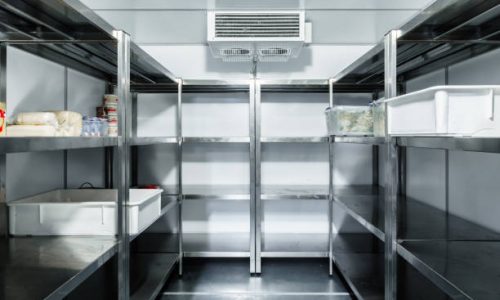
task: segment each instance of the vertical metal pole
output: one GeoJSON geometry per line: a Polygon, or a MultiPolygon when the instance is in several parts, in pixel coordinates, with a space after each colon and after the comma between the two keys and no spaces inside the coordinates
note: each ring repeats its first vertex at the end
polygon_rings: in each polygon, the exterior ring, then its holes
{"type": "MultiPolygon", "coordinates": [[[[397,205],[398,183],[398,160],[396,139],[388,135],[388,122],[386,122],[386,145],[387,149],[386,156],[385,185],[385,300],[397,299],[397,255],[396,251],[397,227],[397,205]]],[[[385,37],[385,96],[387,99],[397,96],[397,41],[399,32],[395,30],[391,30],[385,37]]],[[[387,104],[385,104],[386,119],[387,121],[387,104]]]]}
{"type": "Polygon", "coordinates": [[[113,175],[113,147],[106,147],[104,150],[105,160],[104,158],[105,164],[104,168],[105,180],[105,188],[108,189],[112,189],[113,187],[113,180],[114,182],[113,175]]]}
{"type": "Polygon", "coordinates": [[[260,274],[262,269],[261,267],[262,243],[262,217],[263,211],[261,199],[261,153],[261,104],[261,84],[258,80],[254,80],[255,92],[255,234],[256,244],[255,249],[256,253],[255,264],[255,273],[260,274]]]}
{"type": "MultiPolygon", "coordinates": [[[[329,271],[329,275],[332,276],[333,274],[333,211],[334,189],[334,148],[335,136],[329,136],[328,151],[329,149],[329,181],[328,216],[328,247],[329,271]]],[[[329,81],[329,106],[333,107],[334,103],[333,90],[333,81],[331,78],[329,81]]]]}
{"type": "MultiPolygon", "coordinates": [[[[377,145],[372,145],[372,186],[374,187],[378,187],[379,185],[379,146],[377,145]]],[[[375,101],[378,99],[378,94],[379,93],[375,92],[372,95],[372,100],[375,101]]]]}
{"type": "Polygon", "coordinates": [[[183,259],[184,255],[183,246],[183,215],[182,211],[183,201],[183,186],[182,179],[183,149],[182,122],[182,103],[183,81],[182,79],[178,79],[178,92],[177,115],[177,139],[178,147],[177,145],[178,168],[178,230],[178,236],[179,264],[178,273],[181,277],[183,273],[183,259]]]}
{"type": "Polygon", "coordinates": [[[118,252],[118,293],[119,299],[128,299],[130,295],[129,275],[130,255],[128,211],[126,205],[129,200],[129,171],[130,155],[129,140],[131,131],[130,108],[130,36],[123,31],[114,31],[113,33],[117,41],[117,54],[118,60],[117,64],[118,68],[117,73],[117,90],[119,101],[119,134],[121,141],[117,147],[119,183],[118,190],[118,201],[117,205],[119,249],[118,252]]]}
{"type": "MultiPolygon", "coordinates": [[[[63,185],[64,189],[68,189],[68,150],[63,150],[63,185]]],[[[68,110],[68,67],[65,66],[64,69],[64,75],[63,73],[64,79],[64,110],[68,110]]],[[[4,99],[6,98],[1,98],[4,99]]],[[[5,100],[0,100],[3,101],[5,100]]]]}
{"type": "MultiPolygon", "coordinates": [[[[8,237],[8,223],[9,225],[8,216],[7,202],[6,187],[6,178],[7,174],[6,163],[6,154],[1,154],[0,157],[0,237],[8,237]]],[[[4,101],[7,107],[7,96],[6,92],[7,88],[6,82],[7,68],[7,49],[6,44],[2,43],[0,45],[0,101],[4,101]]],[[[3,129],[6,130],[6,125],[4,120],[3,129]]]]}
{"type": "Polygon", "coordinates": [[[250,273],[253,274],[256,272],[256,187],[255,189],[256,176],[255,169],[256,171],[255,148],[256,143],[255,120],[255,80],[251,80],[253,81],[249,85],[249,126],[250,130],[249,134],[250,138],[250,142],[249,149],[250,153],[249,157],[250,169],[250,273]]]}

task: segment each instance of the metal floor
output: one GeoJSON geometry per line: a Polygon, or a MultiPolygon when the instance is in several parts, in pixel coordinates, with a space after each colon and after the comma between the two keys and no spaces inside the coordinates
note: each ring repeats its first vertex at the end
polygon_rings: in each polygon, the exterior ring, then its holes
{"type": "Polygon", "coordinates": [[[283,300],[287,299],[298,300],[303,299],[310,300],[314,299],[321,300],[343,300],[352,299],[346,287],[338,275],[330,277],[328,273],[328,259],[267,259],[263,260],[261,276],[253,277],[249,275],[248,259],[199,259],[191,258],[184,261],[184,277],[173,274],[165,286],[161,299],[184,300],[252,300],[256,299],[271,300],[283,300]]]}

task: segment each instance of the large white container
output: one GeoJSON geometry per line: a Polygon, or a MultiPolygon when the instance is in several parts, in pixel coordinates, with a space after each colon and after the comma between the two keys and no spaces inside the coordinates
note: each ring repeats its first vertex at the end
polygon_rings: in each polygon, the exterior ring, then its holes
{"type": "MultiPolygon", "coordinates": [[[[117,190],[93,189],[71,189],[67,190],[57,190],[14,201],[8,203],[9,209],[10,234],[20,236],[33,235],[37,236],[54,235],[113,235],[117,234],[116,225],[116,208],[117,190]]],[[[128,204],[129,218],[129,228],[130,234],[136,234],[140,232],[157,219],[161,213],[161,189],[130,189],[130,199],[128,204]]]]}
{"type": "Polygon", "coordinates": [[[388,112],[388,127],[390,135],[451,136],[480,137],[500,137],[500,86],[437,86],[386,100],[388,112]]]}

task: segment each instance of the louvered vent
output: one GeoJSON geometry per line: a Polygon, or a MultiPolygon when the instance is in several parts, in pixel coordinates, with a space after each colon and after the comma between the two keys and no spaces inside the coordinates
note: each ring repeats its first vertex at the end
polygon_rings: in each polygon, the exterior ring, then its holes
{"type": "Polygon", "coordinates": [[[301,38],[301,18],[300,13],[264,13],[260,14],[252,13],[217,13],[215,16],[215,38],[281,38],[285,37],[290,38],[301,38]]]}
{"type": "Polygon", "coordinates": [[[221,58],[225,61],[248,61],[256,58],[262,61],[286,61],[291,57],[296,57],[307,40],[306,34],[310,33],[310,26],[306,26],[304,12],[299,11],[209,11],[207,15],[207,39],[213,56],[221,58]]]}

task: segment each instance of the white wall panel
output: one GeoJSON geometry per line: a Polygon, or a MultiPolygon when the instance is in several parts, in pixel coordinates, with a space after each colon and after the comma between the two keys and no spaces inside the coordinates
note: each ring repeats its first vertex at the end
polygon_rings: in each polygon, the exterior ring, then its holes
{"type": "MultiPolygon", "coordinates": [[[[20,112],[51,110],[60,110],[64,108],[64,68],[60,66],[19,50],[9,47],[7,53],[7,114],[9,118],[20,112]]],[[[63,157],[61,152],[40,152],[38,153],[31,153],[11,154],[7,155],[7,201],[9,201],[62,187],[63,182],[63,157]]]]}
{"type": "MultiPolygon", "coordinates": [[[[260,63],[258,69],[259,77],[265,79],[326,79],[333,76],[349,65],[353,61],[369,50],[373,46],[347,46],[317,45],[304,48],[300,58],[291,60],[287,63],[260,63]]],[[[184,79],[249,79],[252,68],[250,63],[244,63],[232,62],[224,63],[212,57],[207,46],[185,45],[179,46],[143,46],[143,48],[161,63],[178,76],[184,79]]]]}
{"type": "MultiPolygon", "coordinates": [[[[72,70],[68,70],[67,87],[67,93],[68,110],[78,112],[83,115],[96,116],[96,106],[101,106],[106,86],[104,81],[89,76],[72,70]]],[[[76,188],[85,182],[89,182],[97,187],[104,187],[104,149],[82,149],[68,151],[67,166],[67,183],[69,188],[76,188]]]]}
{"type": "Polygon", "coordinates": [[[169,93],[167,94],[138,94],[137,111],[137,136],[145,137],[154,136],[177,136],[177,101],[178,93],[169,93]]]}

